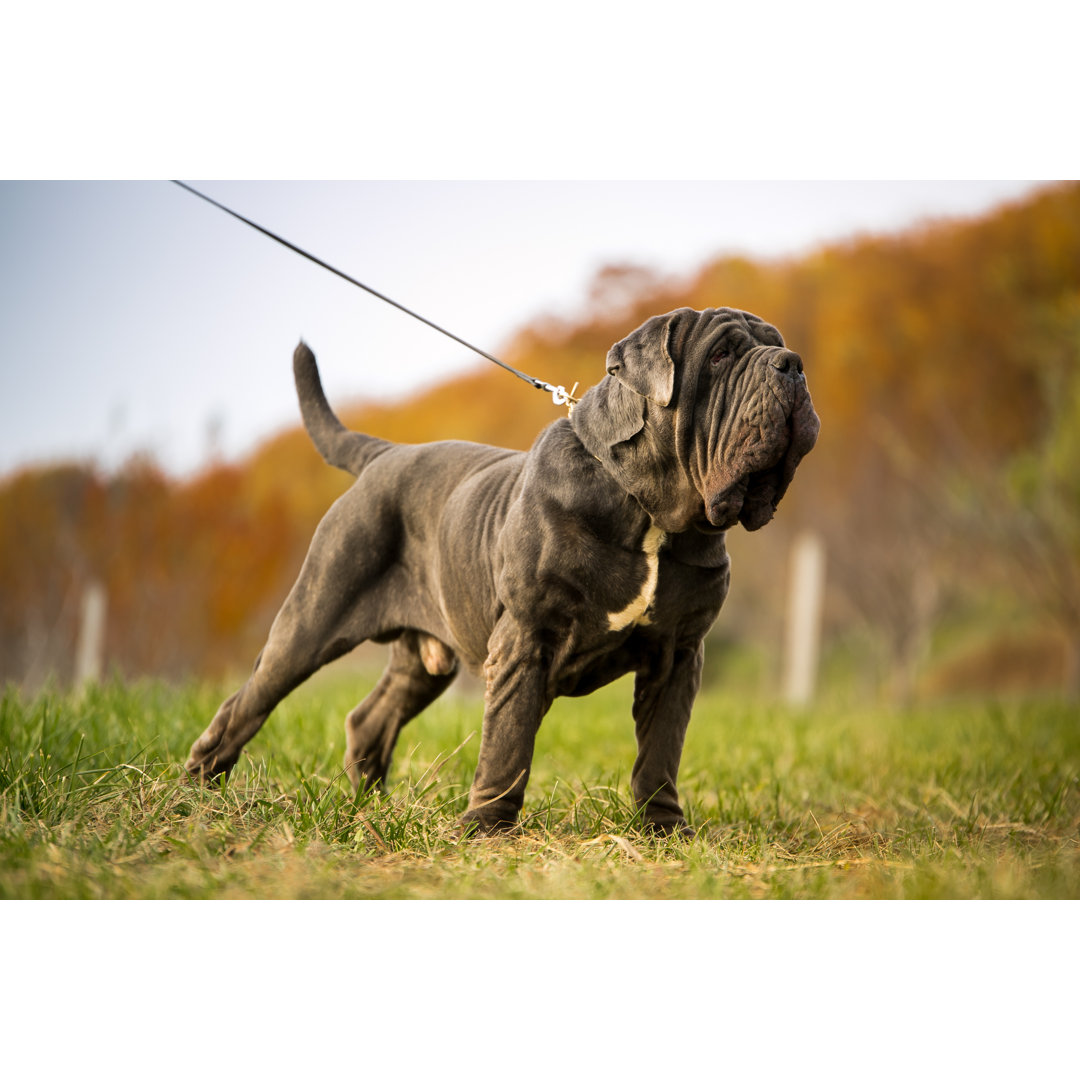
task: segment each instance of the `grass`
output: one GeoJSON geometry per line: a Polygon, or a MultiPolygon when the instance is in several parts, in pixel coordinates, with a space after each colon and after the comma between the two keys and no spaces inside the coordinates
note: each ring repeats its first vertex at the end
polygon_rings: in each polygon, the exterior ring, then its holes
{"type": "Polygon", "coordinates": [[[656,839],[638,832],[628,782],[634,747],[627,681],[580,701],[558,701],[542,727],[520,836],[463,842],[457,832],[476,758],[481,703],[470,696],[448,696],[404,730],[388,792],[356,796],[342,774],[343,717],[372,679],[332,670],[288,698],[260,733],[223,790],[205,789],[183,782],[180,762],[226,692],[220,688],[111,683],[80,696],[46,692],[29,699],[9,688],[0,700],[0,898],[439,898],[472,899],[956,898],[1067,899],[1080,897],[1080,710],[1053,702],[968,702],[895,711],[850,707],[799,712],[707,692],[698,701],[684,756],[679,788],[695,839],[656,839]]]}

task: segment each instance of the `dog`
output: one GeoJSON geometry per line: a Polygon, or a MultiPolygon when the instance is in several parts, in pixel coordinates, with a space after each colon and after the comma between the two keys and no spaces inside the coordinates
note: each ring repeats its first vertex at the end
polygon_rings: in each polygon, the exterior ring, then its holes
{"type": "Polygon", "coordinates": [[[302,341],[294,353],[294,374],[304,425],[324,460],[358,478],[318,525],[298,578],[275,619],[249,679],[223,705],[192,747],[185,769],[203,781],[227,773],[280,700],[322,666],[368,640],[389,644],[389,664],[374,689],[347,717],[345,766],[356,788],[384,783],[401,728],[448,688],[461,664],[486,681],[479,759],[462,825],[483,834],[515,828],[523,804],[538,727],[556,696],[582,696],[626,674],[635,673],[632,713],[638,747],[630,782],[643,828],[662,833],[689,832],[675,786],[683,742],[701,676],[704,638],[722,607],[730,581],[724,532],[737,524],[754,531],[770,521],[800,462],[816,443],[819,427],[799,356],[786,348],[779,331],[756,316],[735,309],[681,309],[649,319],[607,352],[606,374],[571,411],[542,430],[528,453],[463,442],[399,445],[344,428],[327,403],[312,351],[302,341]]]}

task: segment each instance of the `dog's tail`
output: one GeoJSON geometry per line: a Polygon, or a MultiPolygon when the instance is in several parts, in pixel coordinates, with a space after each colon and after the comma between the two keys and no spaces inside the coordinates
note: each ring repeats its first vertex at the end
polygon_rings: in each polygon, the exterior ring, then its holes
{"type": "Polygon", "coordinates": [[[342,424],[329,405],[322,386],[314,354],[302,340],[295,350],[293,360],[294,377],[304,425],[316,448],[327,463],[357,476],[375,458],[392,445],[387,441],[350,430],[342,424]]]}

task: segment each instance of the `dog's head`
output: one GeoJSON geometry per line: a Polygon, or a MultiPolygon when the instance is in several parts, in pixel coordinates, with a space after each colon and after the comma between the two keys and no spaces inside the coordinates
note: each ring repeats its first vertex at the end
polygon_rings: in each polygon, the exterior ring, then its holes
{"type": "Polygon", "coordinates": [[[798,355],[786,348],[779,331],[753,314],[725,308],[696,311],[686,308],[651,318],[608,351],[607,376],[576,405],[571,422],[585,446],[608,467],[665,532],[679,532],[694,527],[706,532],[727,530],[738,522],[750,531],[765,525],[771,518],[801,459],[814,447],[819,428],[798,355]]]}

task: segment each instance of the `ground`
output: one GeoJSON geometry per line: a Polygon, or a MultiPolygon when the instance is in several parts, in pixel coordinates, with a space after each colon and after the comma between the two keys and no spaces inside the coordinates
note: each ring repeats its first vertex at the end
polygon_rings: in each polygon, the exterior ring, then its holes
{"type": "Polygon", "coordinates": [[[390,899],[1073,898],[1080,896],[1080,719],[1077,708],[1055,702],[964,701],[902,710],[850,706],[797,711],[706,692],[697,703],[680,774],[680,790],[694,839],[656,839],[639,831],[627,784],[634,748],[626,679],[587,699],[558,702],[542,727],[520,832],[502,839],[462,840],[458,825],[475,762],[481,703],[469,692],[448,696],[405,730],[387,792],[356,796],[342,774],[343,716],[373,677],[338,669],[300,689],[277,710],[222,790],[187,783],[179,764],[227,688],[112,683],[80,695],[6,693],[0,706],[0,894],[8,898],[378,898],[390,899]]]}

